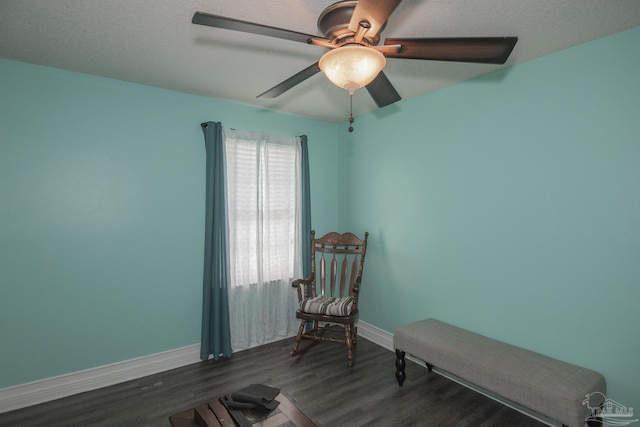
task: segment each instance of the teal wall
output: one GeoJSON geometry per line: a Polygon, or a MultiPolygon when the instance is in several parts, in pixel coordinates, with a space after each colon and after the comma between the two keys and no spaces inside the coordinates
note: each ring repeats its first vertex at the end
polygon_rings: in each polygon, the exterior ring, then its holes
{"type": "MultiPolygon", "coordinates": [[[[209,120],[221,121],[227,126],[290,135],[308,134],[314,207],[335,205],[337,184],[336,125],[289,116],[191,95],[0,59],[0,314],[0,388],[139,357],[200,342],[201,290],[204,236],[204,146],[200,123],[209,120]]],[[[312,212],[313,222],[323,229],[335,229],[337,222],[336,210],[317,209],[312,212]]]]}
{"type": "Polygon", "coordinates": [[[405,323],[431,317],[602,372],[609,382],[609,397],[635,409],[640,406],[640,142],[640,27],[630,30],[401,103],[357,119],[354,134],[340,133],[340,163],[339,228],[371,232],[361,303],[361,319],[389,332],[405,323]]]}

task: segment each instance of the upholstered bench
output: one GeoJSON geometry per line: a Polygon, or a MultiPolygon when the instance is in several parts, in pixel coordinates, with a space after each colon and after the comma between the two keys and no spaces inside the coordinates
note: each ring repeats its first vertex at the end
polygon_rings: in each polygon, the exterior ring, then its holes
{"type": "Polygon", "coordinates": [[[402,326],[396,330],[393,339],[396,350],[396,379],[401,387],[405,379],[405,353],[426,362],[429,372],[435,367],[491,393],[507,400],[502,403],[512,402],[567,426],[582,427],[585,423],[585,419],[591,415],[589,410],[583,403],[586,395],[596,391],[606,394],[606,381],[600,373],[492,339],[434,319],[428,319],[402,326]]]}

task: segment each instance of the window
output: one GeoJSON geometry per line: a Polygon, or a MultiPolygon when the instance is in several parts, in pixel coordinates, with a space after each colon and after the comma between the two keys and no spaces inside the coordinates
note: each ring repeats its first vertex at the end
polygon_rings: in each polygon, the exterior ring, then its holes
{"type": "Polygon", "coordinates": [[[247,140],[247,132],[231,131],[233,136],[229,136],[225,129],[225,151],[227,171],[227,197],[231,267],[231,286],[240,286],[293,278],[297,271],[295,250],[297,246],[296,229],[299,199],[299,152],[296,138],[287,138],[283,141],[268,141],[262,135],[260,141],[247,140]]]}

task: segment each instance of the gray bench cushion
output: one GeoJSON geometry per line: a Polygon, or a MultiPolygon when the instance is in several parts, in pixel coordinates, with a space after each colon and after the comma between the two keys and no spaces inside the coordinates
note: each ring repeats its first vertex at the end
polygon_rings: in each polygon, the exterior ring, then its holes
{"type": "Polygon", "coordinates": [[[588,409],[582,403],[586,394],[596,391],[606,393],[605,378],[599,373],[480,335],[434,319],[428,319],[409,324],[397,329],[394,335],[394,346],[434,366],[442,369],[505,398],[569,426],[582,427],[586,418],[590,415],[588,409]]]}

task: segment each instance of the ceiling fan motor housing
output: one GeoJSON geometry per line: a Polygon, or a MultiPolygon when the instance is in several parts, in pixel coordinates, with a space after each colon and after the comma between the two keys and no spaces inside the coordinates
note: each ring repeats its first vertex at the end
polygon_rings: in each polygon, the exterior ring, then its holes
{"type": "MultiPolygon", "coordinates": [[[[355,8],[358,3],[358,0],[347,0],[335,3],[327,7],[321,14],[318,20],[317,25],[320,32],[328,39],[337,44],[344,44],[350,42],[354,36],[354,32],[349,29],[349,24],[355,8]]],[[[383,27],[374,38],[366,37],[358,44],[369,45],[378,45],[380,38],[379,33],[385,28],[383,27]]]]}

